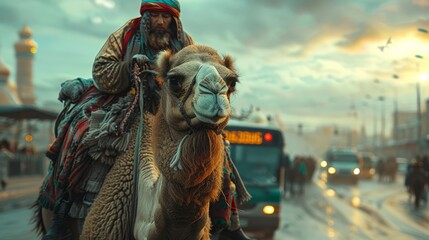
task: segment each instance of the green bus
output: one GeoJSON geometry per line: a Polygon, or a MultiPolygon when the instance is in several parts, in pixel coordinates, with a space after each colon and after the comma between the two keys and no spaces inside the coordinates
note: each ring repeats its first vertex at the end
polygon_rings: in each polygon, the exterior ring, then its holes
{"type": "Polygon", "coordinates": [[[251,200],[239,206],[240,220],[241,226],[247,231],[260,233],[268,237],[273,237],[275,230],[279,227],[281,208],[281,200],[283,185],[283,177],[284,171],[282,166],[282,162],[284,143],[283,135],[280,129],[270,125],[253,123],[236,120],[230,120],[225,130],[226,137],[229,141],[231,146],[231,157],[234,162],[247,189],[252,196],[251,200]]]}

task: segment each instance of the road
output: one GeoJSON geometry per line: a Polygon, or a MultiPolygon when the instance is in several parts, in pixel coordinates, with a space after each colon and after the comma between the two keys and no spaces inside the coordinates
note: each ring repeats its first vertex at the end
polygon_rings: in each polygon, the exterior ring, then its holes
{"type": "MultiPolygon", "coordinates": [[[[339,239],[391,239],[395,240],[410,239],[429,239],[429,207],[424,206],[418,211],[414,210],[413,205],[409,202],[400,177],[396,183],[380,183],[374,180],[370,181],[362,181],[356,186],[338,184],[334,185],[327,184],[320,178],[316,178],[312,183],[306,186],[305,195],[285,198],[282,203],[282,218],[280,227],[276,232],[274,240],[339,239]]],[[[33,226],[29,224],[32,213],[28,207],[35,198],[37,193],[37,189],[40,179],[36,179],[27,183],[22,183],[14,188],[14,193],[9,192],[9,199],[4,191],[0,193],[0,200],[2,208],[0,208],[0,240],[18,240],[37,239],[36,235],[32,230],[33,226]]]]}
{"type": "Polygon", "coordinates": [[[36,199],[42,180],[42,176],[31,176],[29,177],[25,177],[13,178],[9,180],[6,190],[0,191],[0,239],[5,240],[29,240],[38,239],[36,235],[32,230],[33,226],[29,223],[33,212],[29,208],[36,199]]]}
{"type": "Polygon", "coordinates": [[[322,178],[315,179],[313,183],[307,186],[305,195],[296,197],[288,197],[283,202],[281,227],[276,233],[275,240],[292,239],[395,239],[429,239],[429,207],[425,206],[416,211],[409,201],[403,185],[403,177],[399,177],[396,183],[381,183],[374,180],[360,181],[358,185],[327,184],[322,178]]]}

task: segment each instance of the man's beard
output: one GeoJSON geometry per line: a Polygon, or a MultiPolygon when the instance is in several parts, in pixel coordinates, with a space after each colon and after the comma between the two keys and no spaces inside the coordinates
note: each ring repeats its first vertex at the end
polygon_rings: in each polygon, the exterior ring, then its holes
{"type": "Polygon", "coordinates": [[[169,31],[162,29],[155,29],[149,32],[148,43],[150,47],[154,50],[162,50],[167,49],[170,45],[171,33],[170,35],[169,31]]]}

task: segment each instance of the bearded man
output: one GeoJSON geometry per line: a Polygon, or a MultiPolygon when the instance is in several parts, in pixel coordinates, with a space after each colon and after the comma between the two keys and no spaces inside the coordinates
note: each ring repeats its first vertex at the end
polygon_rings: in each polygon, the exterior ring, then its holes
{"type": "MultiPolygon", "coordinates": [[[[131,86],[131,78],[134,66],[137,62],[141,70],[149,70],[153,69],[158,52],[165,50],[176,52],[193,43],[192,39],[183,29],[180,19],[180,6],[178,0],[142,0],[140,11],[141,16],[128,21],[119,29],[111,34],[95,58],[93,66],[93,80],[76,79],[64,83],[60,92],[59,100],[70,100],[77,103],[83,92],[92,97],[81,108],[92,112],[115,101],[117,97],[129,94],[131,86]],[[87,93],[93,91],[92,95],[87,93]]],[[[57,149],[63,149],[63,142],[69,142],[57,136],[58,147],[54,142],[47,154],[54,162],[51,167],[43,185],[39,201],[43,207],[44,219],[49,219],[44,224],[48,232],[44,239],[73,239],[77,239],[82,230],[83,224],[91,206],[100,190],[105,177],[112,166],[104,161],[93,161],[81,164],[79,160],[86,154],[93,158],[101,155],[96,153],[87,153],[78,146],[70,146],[68,151],[73,153],[69,156],[57,149]],[[59,159],[72,159],[79,164],[72,163],[54,164],[59,159]],[[61,179],[71,179],[66,182],[74,187],[63,187],[61,179]],[[77,165],[74,169],[66,169],[66,166],[77,165]],[[65,225],[73,226],[71,229],[65,229],[65,225]]],[[[210,212],[213,224],[212,229],[214,238],[224,235],[232,239],[249,239],[240,228],[234,195],[228,189],[234,184],[231,180],[232,174],[229,167],[225,167],[223,194],[224,198],[212,204],[210,212]]],[[[67,129],[75,129],[80,128],[80,135],[82,139],[88,128],[88,119],[84,119],[74,126],[70,124],[67,129]]],[[[72,142],[79,142],[74,135],[72,142]]]]}
{"type": "Polygon", "coordinates": [[[169,50],[176,52],[193,43],[192,38],[184,32],[180,19],[180,6],[178,1],[174,0],[161,0],[153,1],[143,0],[140,10],[141,17],[130,20],[118,30],[112,33],[96,57],[93,66],[93,78],[98,89],[104,92],[114,94],[121,93],[129,87],[130,83],[130,77],[133,70],[134,63],[138,63],[142,69],[153,68],[154,61],[158,53],[163,50],[169,50]]]}

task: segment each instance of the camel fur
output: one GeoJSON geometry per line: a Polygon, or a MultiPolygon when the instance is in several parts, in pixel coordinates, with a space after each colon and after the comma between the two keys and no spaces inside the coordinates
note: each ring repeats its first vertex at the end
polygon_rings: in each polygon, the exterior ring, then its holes
{"type": "Polygon", "coordinates": [[[161,54],[158,59],[158,69],[163,86],[160,95],[160,107],[155,116],[145,112],[143,122],[143,135],[141,140],[139,173],[137,199],[137,214],[135,223],[128,222],[133,194],[133,157],[135,140],[139,119],[137,118],[133,124],[131,141],[126,152],[118,157],[106,177],[102,187],[86,218],[80,239],[154,239],[210,239],[209,204],[219,198],[222,181],[222,171],[225,155],[222,135],[217,132],[226,126],[231,112],[229,100],[238,79],[232,60],[229,56],[222,57],[210,47],[198,45],[191,45],[174,54],[168,51],[161,54]],[[191,129],[172,96],[182,101],[188,88],[192,90],[190,95],[183,104],[185,112],[194,131],[189,135],[191,129]],[[181,145],[178,167],[171,167],[173,157],[181,145]],[[196,85],[191,85],[194,79],[196,85]]]}

